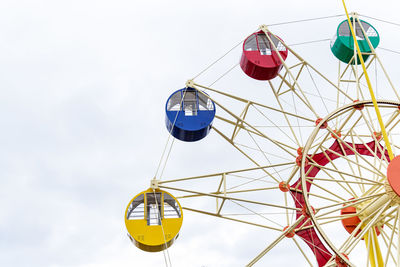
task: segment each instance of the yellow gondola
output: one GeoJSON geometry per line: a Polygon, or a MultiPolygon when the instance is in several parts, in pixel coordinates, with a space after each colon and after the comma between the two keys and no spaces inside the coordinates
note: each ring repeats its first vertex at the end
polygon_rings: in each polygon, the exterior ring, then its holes
{"type": "Polygon", "coordinates": [[[129,203],[125,212],[125,224],[128,231],[128,235],[132,242],[139,248],[145,251],[152,252],[156,252],[161,251],[171,246],[179,234],[183,219],[182,213],[182,209],[177,199],[168,193],[162,190],[149,188],[135,196],[129,203]]]}

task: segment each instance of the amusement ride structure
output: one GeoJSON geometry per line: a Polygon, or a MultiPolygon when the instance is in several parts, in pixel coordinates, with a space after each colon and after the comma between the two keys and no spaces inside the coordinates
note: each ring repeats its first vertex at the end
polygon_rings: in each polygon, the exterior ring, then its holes
{"type": "MultiPolygon", "coordinates": [[[[261,258],[269,257],[272,249],[282,242],[293,242],[303,260],[298,266],[400,266],[400,157],[395,155],[400,148],[399,132],[400,124],[400,97],[376,51],[380,41],[378,30],[356,13],[348,13],[343,0],[346,17],[332,34],[330,49],[339,62],[337,81],[331,81],[266,26],[262,26],[244,40],[239,65],[245,75],[265,85],[270,93],[268,101],[258,102],[217,89],[210,85],[199,84],[195,78],[188,80],[185,87],[172,93],[165,103],[165,124],[171,137],[186,142],[193,142],[203,139],[213,130],[252,163],[253,167],[183,178],[162,179],[156,175],[151,181],[150,188],[136,195],[126,207],[125,222],[130,240],[140,249],[151,252],[167,251],[179,235],[185,210],[251,225],[270,231],[272,238],[267,245],[249,260],[248,266],[257,265],[261,258]],[[386,81],[384,98],[376,98],[377,83],[369,73],[379,70],[386,81]]],[[[170,152],[166,146],[162,159],[166,162],[170,152]]],[[[165,257],[167,266],[172,263],[165,257]]],[[[169,138],[167,144],[173,146],[169,138]]]]}

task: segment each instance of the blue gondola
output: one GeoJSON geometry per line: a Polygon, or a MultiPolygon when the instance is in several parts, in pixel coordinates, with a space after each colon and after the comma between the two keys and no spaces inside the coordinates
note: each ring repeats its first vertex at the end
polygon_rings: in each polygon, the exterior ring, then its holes
{"type": "Polygon", "coordinates": [[[176,138],[183,141],[191,142],[200,140],[206,136],[210,131],[215,114],[215,104],[205,93],[197,91],[196,89],[188,87],[176,91],[167,100],[165,108],[166,112],[166,126],[169,132],[176,138]]]}

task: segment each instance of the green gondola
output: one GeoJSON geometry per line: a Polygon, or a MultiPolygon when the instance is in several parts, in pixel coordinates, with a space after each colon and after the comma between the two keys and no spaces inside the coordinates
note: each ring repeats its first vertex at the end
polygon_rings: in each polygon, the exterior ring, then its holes
{"type": "MultiPolygon", "coordinates": [[[[334,37],[331,41],[331,50],[334,55],[340,60],[345,63],[360,64],[360,60],[357,56],[357,61],[354,60],[354,43],[348,22],[347,20],[343,20],[339,25],[336,33],[334,37]]],[[[367,39],[364,34],[364,31],[374,49],[378,46],[380,39],[379,34],[373,26],[366,22],[358,19],[350,18],[351,21],[355,29],[357,42],[358,42],[361,52],[362,53],[367,53],[362,55],[365,62],[371,54],[371,49],[367,39]],[[362,26],[363,29],[361,29],[361,24],[362,26]]]]}

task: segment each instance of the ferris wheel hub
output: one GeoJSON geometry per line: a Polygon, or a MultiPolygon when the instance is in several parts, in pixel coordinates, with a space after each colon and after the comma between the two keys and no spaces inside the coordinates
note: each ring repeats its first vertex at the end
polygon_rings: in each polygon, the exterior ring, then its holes
{"type": "Polygon", "coordinates": [[[391,160],[388,166],[387,171],[387,179],[390,186],[393,191],[397,196],[398,197],[400,197],[400,156],[397,156],[391,160]]]}
{"type": "MultiPolygon", "coordinates": [[[[371,201],[367,202],[359,203],[352,206],[345,205],[341,210],[341,215],[346,217],[341,220],[342,224],[346,231],[350,234],[357,229],[359,229],[355,235],[356,238],[362,229],[369,221],[368,219],[370,214],[369,212],[375,208],[375,204],[373,208],[366,208],[371,206],[371,201]],[[360,228],[359,225],[363,220],[364,222],[360,228]]],[[[379,220],[375,224],[375,231],[378,237],[380,234],[380,229],[382,229],[384,225],[383,222],[386,216],[382,214],[379,220]]],[[[382,200],[386,199],[388,198],[383,197],[382,200]]],[[[363,240],[365,238],[360,238],[363,240]]]]}

